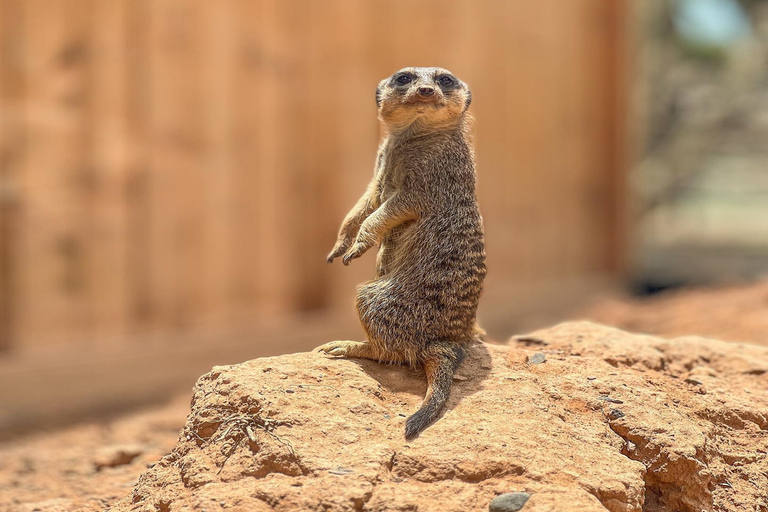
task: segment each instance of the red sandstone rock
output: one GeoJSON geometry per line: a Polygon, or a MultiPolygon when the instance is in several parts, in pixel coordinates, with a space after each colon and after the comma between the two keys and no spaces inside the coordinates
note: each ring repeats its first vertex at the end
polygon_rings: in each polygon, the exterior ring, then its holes
{"type": "Polygon", "coordinates": [[[336,360],[313,354],[300,354],[252,361],[216,370],[198,381],[192,411],[174,448],[189,400],[104,424],[83,425],[46,433],[0,448],[0,509],[15,512],[101,511],[112,505],[114,511],[258,510],[486,510],[493,496],[514,490],[533,493],[522,511],[766,511],[768,491],[768,348],[696,338],[663,339],[632,334],[588,323],[570,323],[511,340],[509,346],[477,345],[455,379],[455,391],[444,416],[418,439],[408,444],[402,438],[403,417],[417,408],[426,389],[421,372],[366,361],[336,360]],[[547,361],[532,366],[527,359],[540,351],[547,361]]]}
{"type": "Polygon", "coordinates": [[[143,475],[130,493],[112,511],[256,510],[484,511],[494,496],[515,490],[533,494],[523,511],[640,511],[760,510],[768,506],[768,395],[768,348],[699,338],[666,339],[637,335],[589,323],[569,323],[535,333],[508,346],[475,345],[459,373],[447,411],[442,418],[411,443],[403,440],[404,417],[417,409],[425,390],[424,377],[417,371],[360,360],[333,359],[313,352],[263,359],[215,369],[197,382],[191,411],[176,447],[143,475]],[[532,366],[525,361],[537,351],[546,354],[546,362],[532,366]]]}

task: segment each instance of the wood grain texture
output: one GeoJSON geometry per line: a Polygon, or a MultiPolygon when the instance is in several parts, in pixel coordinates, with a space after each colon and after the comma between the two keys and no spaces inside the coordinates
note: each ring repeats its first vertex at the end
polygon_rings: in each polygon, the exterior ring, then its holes
{"type": "MultiPolygon", "coordinates": [[[[379,131],[373,97],[378,80],[407,65],[438,65],[451,69],[472,87],[480,203],[486,226],[489,297],[502,301],[506,292],[560,279],[574,280],[587,276],[620,276],[625,265],[626,221],[622,210],[625,167],[626,4],[615,0],[513,2],[499,1],[211,0],[0,0],[0,349],[169,343],[202,332],[245,337],[266,325],[282,325],[286,314],[352,310],[355,285],[373,276],[373,253],[346,267],[325,264],[339,222],[370,180],[379,131]]],[[[499,307],[481,303],[480,317],[494,324],[499,307]]]]}
{"type": "Polygon", "coordinates": [[[23,117],[24,78],[23,63],[25,52],[23,36],[24,22],[21,6],[12,0],[1,0],[0,5],[0,353],[9,351],[17,337],[18,308],[19,220],[21,199],[20,185],[26,141],[26,129],[23,117]]]}

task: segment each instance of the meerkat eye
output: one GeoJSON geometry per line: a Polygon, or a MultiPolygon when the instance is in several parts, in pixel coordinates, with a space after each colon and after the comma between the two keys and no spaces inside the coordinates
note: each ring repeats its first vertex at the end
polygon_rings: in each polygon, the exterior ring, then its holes
{"type": "Polygon", "coordinates": [[[444,87],[450,87],[450,86],[454,85],[454,81],[451,77],[447,76],[443,76],[438,79],[439,84],[444,87]]]}
{"type": "Polygon", "coordinates": [[[412,77],[409,75],[404,74],[396,78],[396,83],[403,85],[410,83],[412,81],[412,77]]]}

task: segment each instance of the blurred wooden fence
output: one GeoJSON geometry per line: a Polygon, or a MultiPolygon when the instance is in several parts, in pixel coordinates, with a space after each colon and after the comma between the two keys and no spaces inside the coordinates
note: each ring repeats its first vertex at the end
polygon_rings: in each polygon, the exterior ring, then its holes
{"type": "Polygon", "coordinates": [[[124,344],[129,339],[207,331],[222,333],[242,332],[285,313],[342,308],[351,317],[354,285],[372,275],[372,255],[348,268],[324,263],[339,222],[370,179],[379,132],[372,93],[378,80],[407,65],[439,65],[449,68],[473,87],[481,206],[486,220],[489,261],[488,301],[500,301],[514,285],[520,291],[541,282],[561,282],[586,276],[616,276],[622,262],[623,98],[624,2],[616,0],[462,1],[257,0],[0,0],[0,346],[7,348],[124,344]]]}
{"type": "Polygon", "coordinates": [[[618,278],[624,265],[624,113],[627,24],[625,0],[387,0],[0,0],[0,353],[0,388],[15,390],[0,396],[0,431],[103,409],[155,400],[189,385],[210,366],[257,356],[304,349],[336,337],[360,337],[352,304],[355,285],[373,275],[373,253],[346,267],[324,263],[339,222],[364,189],[372,171],[379,130],[375,116],[374,87],[380,79],[407,65],[441,65],[453,71],[472,86],[480,201],[486,222],[489,273],[480,318],[492,334],[502,335],[567,300],[580,300],[594,287],[618,278]]]}

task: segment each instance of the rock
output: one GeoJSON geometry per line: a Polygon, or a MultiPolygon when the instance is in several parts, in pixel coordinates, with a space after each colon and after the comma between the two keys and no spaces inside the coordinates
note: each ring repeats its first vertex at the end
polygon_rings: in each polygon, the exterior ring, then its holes
{"type": "Polygon", "coordinates": [[[611,408],[608,413],[608,417],[612,420],[617,420],[624,417],[626,415],[620,409],[616,408],[611,408]]]}
{"type": "Polygon", "coordinates": [[[511,493],[506,493],[498,496],[491,501],[489,505],[489,512],[516,512],[522,509],[531,497],[530,494],[523,492],[513,492],[511,493]]]}
{"type": "Polygon", "coordinates": [[[513,336],[513,340],[517,343],[529,346],[540,345],[547,345],[546,341],[539,338],[534,337],[530,336],[513,336]]]}
{"type": "Polygon", "coordinates": [[[528,358],[528,362],[531,364],[541,364],[545,362],[546,360],[546,356],[544,353],[538,352],[528,358]]]}
{"type": "Polygon", "coordinates": [[[144,447],[140,445],[113,445],[101,448],[94,457],[93,462],[94,466],[98,470],[109,467],[115,467],[123,465],[130,464],[133,460],[144,452],[144,447]]]}
{"type": "Polygon", "coordinates": [[[143,474],[131,493],[112,507],[113,512],[164,510],[252,510],[485,511],[493,498],[515,488],[532,494],[525,510],[642,512],[645,502],[649,510],[678,510],[682,512],[751,510],[768,492],[768,474],[765,469],[768,446],[768,399],[765,393],[767,376],[746,371],[768,365],[768,348],[691,337],[668,340],[582,322],[564,324],[530,335],[547,341],[547,349],[558,355],[543,365],[526,365],[530,349],[524,345],[473,344],[460,373],[467,379],[456,381],[445,414],[418,438],[407,443],[403,437],[404,416],[417,410],[426,389],[422,372],[363,360],[336,359],[310,352],[255,360],[228,367],[217,367],[196,383],[190,414],[174,449],[143,474]],[[703,396],[683,380],[693,367],[706,368],[718,376],[707,381],[709,392],[703,396]],[[601,396],[621,401],[620,416],[615,404],[601,396]]]}

